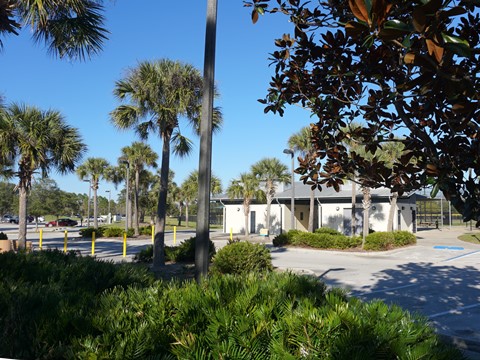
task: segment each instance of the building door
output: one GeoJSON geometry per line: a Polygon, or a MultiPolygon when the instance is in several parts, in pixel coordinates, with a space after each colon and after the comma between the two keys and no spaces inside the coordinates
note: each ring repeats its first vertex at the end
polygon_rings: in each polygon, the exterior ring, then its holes
{"type": "Polygon", "coordinates": [[[250,233],[256,233],[256,213],[255,211],[251,211],[250,214],[250,233]]]}
{"type": "Polygon", "coordinates": [[[413,233],[416,233],[417,231],[416,214],[416,210],[412,210],[412,227],[413,233]]]}
{"type": "Polygon", "coordinates": [[[398,210],[397,219],[398,220],[397,229],[398,230],[400,231],[401,230],[402,214],[401,210],[398,210]]]}

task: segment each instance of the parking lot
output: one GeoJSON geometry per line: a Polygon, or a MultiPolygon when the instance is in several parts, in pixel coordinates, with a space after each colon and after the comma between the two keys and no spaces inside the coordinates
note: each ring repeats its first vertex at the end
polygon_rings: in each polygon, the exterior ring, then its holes
{"type": "MultiPolygon", "coordinates": [[[[282,248],[273,248],[267,239],[253,238],[267,244],[271,248],[274,267],[317,276],[329,285],[343,288],[351,295],[367,300],[380,299],[426,317],[436,327],[437,331],[462,348],[467,349],[471,359],[480,359],[480,246],[456,240],[459,235],[469,231],[464,228],[451,229],[431,229],[419,231],[417,235],[417,245],[387,252],[374,252],[322,251],[306,249],[282,248]]],[[[134,254],[152,242],[150,238],[140,240],[128,240],[127,258],[122,257],[123,243],[119,240],[98,239],[96,243],[96,258],[120,261],[130,261],[134,254]]],[[[81,239],[78,234],[78,228],[68,228],[68,249],[78,250],[85,255],[91,254],[91,241],[81,239]]],[[[63,248],[64,228],[44,228],[44,248],[63,248]]],[[[217,247],[225,246],[229,235],[216,232],[211,235],[217,247]]],[[[16,233],[17,226],[13,224],[1,224],[0,230],[5,232],[13,239],[16,233]]],[[[28,237],[37,249],[39,234],[34,231],[34,225],[29,225],[28,237]]],[[[195,231],[181,231],[176,234],[177,243],[195,235],[195,231]]],[[[166,235],[166,244],[173,245],[173,233],[169,231],[166,235]]]]}

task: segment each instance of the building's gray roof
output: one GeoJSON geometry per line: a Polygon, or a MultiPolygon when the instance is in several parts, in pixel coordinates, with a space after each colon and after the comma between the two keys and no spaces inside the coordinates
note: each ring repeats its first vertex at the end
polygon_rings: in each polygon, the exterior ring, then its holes
{"type": "MultiPolygon", "coordinates": [[[[342,185],[339,192],[335,191],[335,189],[331,187],[322,186],[322,190],[315,189],[314,191],[315,197],[321,201],[336,201],[348,199],[351,199],[352,195],[352,190],[351,183],[342,185]]],[[[310,199],[311,187],[310,185],[303,184],[303,182],[295,182],[295,199],[299,200],[303,199],[305,200],[310,199]]],[[[388,199],[391,195],[390,189],[386,188],[380,188],[374,189],[370,189],[372,199],[388,199]]],[[[291,199],[292,191],[292,187],[288,186],[282,191],[278,191],[275,196],[275,198],[281,201],[291,199]]],[[[232,201],[226,194],[220,194],[213,197],[212,200],[232,201]]],[[[356,193],[357,197],[362,197],[363,195],[359,186],[357,186],[356,193]]],[[[401,198],[410,198],[414,193],[405,193],[401,198]]]]}

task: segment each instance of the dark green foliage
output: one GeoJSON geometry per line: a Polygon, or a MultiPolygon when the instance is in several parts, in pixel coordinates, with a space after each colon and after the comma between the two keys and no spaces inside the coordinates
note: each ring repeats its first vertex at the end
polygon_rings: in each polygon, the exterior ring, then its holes
{"type": "MultiPolygon", "coordinates": [[[[130,264],[116,265],[87,257],[83,258],[72,252],[65,254],[54,250],[28,254],[0,253],[0,272],[4,278],[0,285],[0,357],[23,359],[286,359],[411,359],[452,360],[463,359],[457,350],[442,345],[425,319],[415,317],[397,307],[388,306],[380,302],[363,303],[356,299],[349,299],[339,290],[326,291],[325,285],[314,278],[286,273],[269,272],[234,275],[211,276],[199,285],[193,281],[181,282],[155,282],[145,268],[130,264]]],[[[237,243],[225,248],[237,246],[247,243],[237,243]]]]}
{"type": "Polygon", "coordinates": [[[90,257],[81,257],[72,251],[66,254],[57,251],[44,251],[31,253],[8,253],[0,254],[0,271],[2,278],[0,285],[0,334],[0,357],[23,359],[33,358],[58,359],[65,358],[65,349],[69,347],[72,339],[79,336],[86,336],[94,331],[91,318],[98,305],[99,296],[107,289],[117,287],[124,289],[130,285],[148,286],[154,283],[153,277],[142,267],[124,264],[116,265],[110,262],[98,261],[90,257]]]}
{"type": "Polygon", "coordinates": [[[374,250],[376,251],[381,250],[388,250],[393,248],[394,240],[394,234],[391,232],[376,232],[367,235],[365,241],[364,250],[374,250]]]}
{"type": "MultiPolygon", "coordinates": [[[[165,246],[165,261],[182,262],[195,262],[195,236],[184,241],[177,246],[165,246]]],[[[153,261],[153,246],[149,245],[144,249],[134,256],[134,260],[138,262],[149,263],[153,261]]],[[[216,252],[214,243],[209,239],[209,257],[212,258],[216,252]]]]}
{"type": "Polygon", "coordinates": [[[236,242],[228,245],[219,250],[212,260],[213,264],[211,268],[212,273],[227,274],[239,274],[251,272],[259,273],[273,270],[270,251],[263,245],[257,244],[252,244],[248,242],[236,242]]]}
{"type": "Polygon", "coordinates": [[[330,228],[326,227],[323,227],[316,229],[314,232],[318,234],[323,234],[338,235],[342,235],[342,233],[335,229],[330,228]]]}
{"type": "Polygon", "coordinates": [[[416,243],[416,235],[407,231],[395,231],[393,232],[394,238],[394,245],[400,247],[400,246],[404,246],[414,244],[416,243]]]}
{"type": "Polygon", "coordinates": [[[291,230],[286,234],[282,234],[273,239],[273,245],[276,246],[289,245],[296,246],[309,247],[321,249],[345,249],[358,247],[361,243],[361,239],[358,237],[348,237],[335,230],[327,228],[316,229],[315,233],[304,232],[297,230],[291,230]]]}
{"type": "Polygon", "coordinates": [[[109,291],[103,295],[93,322],[95,329],[89,336],[75,339],[74,346],[68,350],[78,358],[117,359],[130,358],[147,359],[156,355],[160,358],[177,359],[361,359],[416,359],[447,360],[463,359],[457,350],[443,346],[424,319],[415,317],[395,306],[388,306],[380,302],[363,303],[356,299],[348,299],[336,290],[327,292],[323,283],[313,278],[286,273],[270,273],[259,274],[252,273],[241,276],[225,275],[211,277],[199,285],[194,282],[161,284],[143,289],[130,288],[125,291],[118,288],[109,291]]]}
{"type": "Polygon", "coordinates": [[[152,226],[141,226],[139,229],[140,236],[141,235],[152,235],[152,226]]]}
{"type": "MultiPolygon", "coordinates": [[[[94,230],[96,238],[105,237],[123,237],[124,231],[126,231],[122,228],[116,227],[112,227],[100,226],[96,231],[94,227],[88,227],[80,230],[79,232],[82,237],[87,238],[91,238],[94,230]]],[[[127,237],[134,237],[134,228],[128,228],[127,237]]]]}
{"type": "MultiPolygon", "coordinates": [[[[304,247],[310,247],[320,249],[343,249],[356,248],[360,246],[362,242],[361,236],[348,237],[335,230],[327,228],[321,228],[312,233],[292,230],[287,233],[280,234],[273,239],[273,246],[279,246],[290,245],[304,247]]],[[[389,250],[396,247],[399,247],[417,243],[415,235],[407,231],[396,231],[394,232],[371,232],[366,238],[364,249],[376,251],[383,250],[389,250]]]]}
{"type": "Polygon", "coordinates": [[[293,230],[290,230],[286,233],[282,233],[273,238],[272,242],[274,246],[281,246],[291,244],[291,241],[294,236],[300,233],[301,233],[301,231],[292,229],[293,230]]]}
{"type": "Polygon", "coordinates": [[[8,238],[7,234],[3,233],[5,232],[0,232],[0,240],[8,240],[8,238]]]}

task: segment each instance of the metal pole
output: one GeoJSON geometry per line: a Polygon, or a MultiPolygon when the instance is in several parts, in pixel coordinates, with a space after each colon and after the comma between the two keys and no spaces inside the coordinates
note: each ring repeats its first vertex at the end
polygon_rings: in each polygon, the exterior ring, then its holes
{"type": "Polygon", "coordinates": [[[292,184],[291,205],[291,220],[290,229],[294,229],[296,228],[295,219],[295,195],[294,168],[294,151],[291,149],[285,149],[284,148],[283,153],[292,155],[291,156],[292,162],[292,171],[291,180],[292,184]]]}
{"type": "Polygon", "coordinates": [[[108,224],[112,223],[111,222],[110,217],[111,219],[110,212],[110,199],[111,191],[109,190],[105,191],[108,192],[109,197],[108,200],[108,224]]]}
{"type": "Polygon", "coordinates": [[[125,233],[129,232],[128,231],[128,213],[129,205],[128,207],[129,201],[129,164],[130,163],[126,162],[126,194],[125,198],[126,204],[125,209],[126,207],[125,222],[125,233]]]}
{"type": "Polygon", "coordinates": [[[199,183],[196,236],[195,255],[195,275],[197,282],[201,282],[201,278],[206,277],[208,272],[209,252],[209,229],[210,207],[211,171],[212,143],[212,122],[213,116],[214,82],[215,59],[216,37],[217,7],[217,0],[207,0],[207,12],[204,62],[204,77],[202,107],[200,127],[199,183]]]}

